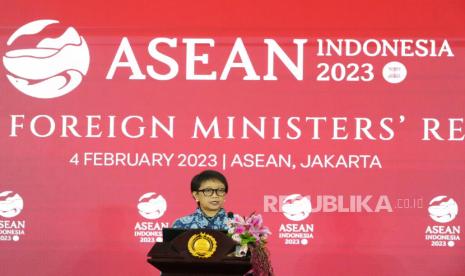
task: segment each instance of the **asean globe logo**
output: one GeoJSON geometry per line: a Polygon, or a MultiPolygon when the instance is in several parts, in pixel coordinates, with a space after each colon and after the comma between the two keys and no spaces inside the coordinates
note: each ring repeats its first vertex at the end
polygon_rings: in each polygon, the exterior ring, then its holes
{"type": "Polygon", "coordinates": [[[3,64],[8,72],[7,78],[16,89],[29,96],[37,98],[48,99],[62,96],[72,91],[81,83],[82,79],[87,73],[90,61],[89,49],[83,37],[79,35],[73,27],[68,27],[59,37],[53,38],[42,38],[33,48],[15,49],[14,46],[19,39],[38,34],[50,25],[59,23],[59,21],[46,19],[34,21],[22,26],[9,37],[7,44],[11,48],[3,57],[3,64]]]}
{"type": "Polygon", "coordinates": [[[455,219],[458,213],[458,206],[454,199],[447,196],[441,195],[443,196],[438,196],[434,198],[430,201],[428,211],[432,219],[437,222],[442,223],[446,223],[450,222],[455,219]]]}
{"type": "Polygon", "coordinates": [[[306,197],[304,197],[299,194],[293,194],[286,197],[283,201],[282,205],[282,209],[284,216],[290,220],[295,221],[301,221],[305,219],[310,215],[312,208],[310,200],[306,197]]]}
{"type": "Polygon", "coordinates": [[[163,216],[163,215],[167,209],[167,203],[163,196],[157,194],[153,192],[148,192],[150,193],[146,193],[139,198],[139,202],[137,206],[140,215],[147,219],[157,219],[163,216]]]}
{"type": "Polygon", "coordinates": [[[22,198],[18,193],[11,191],[3,191],[5,192],[0,192],[0,217],[8,218],[12,218],[15,217],[20,214],[23,209],[24,203],[22,198]]]}

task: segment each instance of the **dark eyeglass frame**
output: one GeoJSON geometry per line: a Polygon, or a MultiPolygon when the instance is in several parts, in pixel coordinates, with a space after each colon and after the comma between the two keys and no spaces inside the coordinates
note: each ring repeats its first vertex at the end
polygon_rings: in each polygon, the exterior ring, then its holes
{"type": "Polygon", "coordinates": [[[214,189],[210,188],[204,188],[206,189],[197,190],[197,192],[202,192],[204,196],[209,197],[213,196],[213,195],[215,192],[217,196],[222,197],[226,195],[226,193],[227,193],[225,188],[214,189]]]}

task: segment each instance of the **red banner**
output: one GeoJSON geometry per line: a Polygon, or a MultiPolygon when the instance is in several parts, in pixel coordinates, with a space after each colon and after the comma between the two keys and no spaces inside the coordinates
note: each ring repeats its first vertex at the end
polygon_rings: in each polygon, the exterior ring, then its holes
{"type": "Polygon", "coordinates": [[[268,246],[276,275],[465,275],[463,232],[465,197],[464,189],[465,171],[465,76],[464,69],[465,4],[460,1],[358,1],[322,3],[262,1],[242,2],[210,1],[179,3],[150,1],[114,2],[13,1],[3,4],[0,19],[0,151],[0,250],[1,275],[158,275],[158,271],[146,262],[146,254],[155,242],[161,241],[161,228],[170,226],[176,218],[192,213],[197,206],[190,191],[190,179],[204,169],[220,170],[229,180],[225,209],[243,215],[260,212],[271,231],[268,246]]]}

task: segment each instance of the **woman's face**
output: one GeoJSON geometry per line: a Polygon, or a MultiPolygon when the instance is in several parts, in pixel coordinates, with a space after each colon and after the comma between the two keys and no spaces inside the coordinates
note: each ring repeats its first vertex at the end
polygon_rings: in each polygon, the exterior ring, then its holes
{"type": "Polygon", "coordinates": [[[207,180],[201,183],[199,191],[194,191],[193,195],[197,202],[199,202],[200,207],[205,214],[209,216],[213,216],[223,207],[226,195],[225,190],[225,186],[221,181],[214,179],[210,179],[212,180],[207,180]]]}

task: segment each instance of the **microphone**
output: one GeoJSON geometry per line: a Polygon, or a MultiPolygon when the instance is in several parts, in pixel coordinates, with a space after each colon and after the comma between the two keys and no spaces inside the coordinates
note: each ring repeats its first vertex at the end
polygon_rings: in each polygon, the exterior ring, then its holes
{"type": "Polygon", "coordinates": [[[227,216],[229,219],[233,219],[234,217],[234,213],[233,212],[229,212],[228,211],[227,216]]]}

